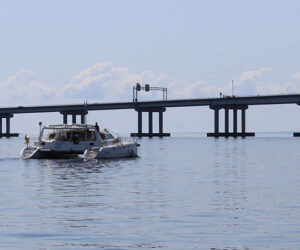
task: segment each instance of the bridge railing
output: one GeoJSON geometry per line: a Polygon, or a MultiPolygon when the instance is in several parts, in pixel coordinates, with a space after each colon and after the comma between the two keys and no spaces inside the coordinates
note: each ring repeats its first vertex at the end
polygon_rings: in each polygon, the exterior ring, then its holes
{"type": "Polygon", "coordinates": [[[159,102],[163,103],[165,102],[188,101],[193,101],[200,100],[207,101],[219,99],[245,99],[258,98],[279,97],[284,97],[299,96],[300,98],[300,93],[295,93],[287,94],[289,93],[285,94],[278,94],[260,95],[238,96],[213,97],[199,98],[188,98],[176,99],[160,100],[162,99],[154,100],[147,100],[135,102],[129,101],[125,101],[103,102],[96,102],[84,104],[72,103],[74,104],[65,104],[57,105],[59,104],[51,105],[53,104],[47,105],[40,105],[32,106],[34,105],[26,106],[12,106],[0,107],[0,111],[2,109],[7,109],[38,108],[57,108],[64,107],[77,108],[81,110],[83,110],[86,105],[86,109],[90,106],[97,105],[110,105],[127,104],[152,103],[159,102]]]}

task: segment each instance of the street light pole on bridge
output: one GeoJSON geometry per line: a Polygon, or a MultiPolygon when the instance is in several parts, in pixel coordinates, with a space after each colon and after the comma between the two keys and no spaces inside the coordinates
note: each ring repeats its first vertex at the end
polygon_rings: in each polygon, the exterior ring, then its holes
{"type": "Polygon", "coordinates": [[[167,88],[161,87],[150,87],[150,85],[149,84],[145,84],[145,86],[141,86],[140,82],[135,84],[137,85],[133,86],[133,102],[138,102],[138,92],[144,90],[146,92],[150,92],[150,90],[161,91],[163,92],[163,101],[167,101],[167,88]]]}

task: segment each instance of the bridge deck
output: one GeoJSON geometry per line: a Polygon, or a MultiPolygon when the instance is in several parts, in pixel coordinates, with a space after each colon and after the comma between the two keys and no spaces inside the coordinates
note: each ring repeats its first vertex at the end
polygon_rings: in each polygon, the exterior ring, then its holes
{"type": "Polygon", "coordinates": [[[177,99],[165,101],[153,101],[131,102],[98,103],[82,104],[56,105],[34,106],[29,106],[7,107],[0,108],[0,114],[10,114],[31,113],[54,112],[67,112],[78,111],[107,110],[127,109],[144,108],[167,107],[179,107],[200,106],[221,105],[219,106],[230,105],[262,105],[285,104],[296,104],[300,103],[300,94],[291,94],[289,95],[273,95],[257,96],[235,97],[208,98],[190,99],[177,99]]]}

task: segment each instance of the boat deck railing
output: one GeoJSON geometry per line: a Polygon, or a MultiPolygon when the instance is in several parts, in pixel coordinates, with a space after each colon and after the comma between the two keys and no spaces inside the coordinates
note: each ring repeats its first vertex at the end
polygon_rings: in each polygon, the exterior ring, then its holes
{"type": "Polygon", "coordinates": [[[124,143],[126,142],[129,143],[127,142],[132,143],[137,142],[137,139],[134,137],[116,137],[118,138],[120,142],[124,143]]]}

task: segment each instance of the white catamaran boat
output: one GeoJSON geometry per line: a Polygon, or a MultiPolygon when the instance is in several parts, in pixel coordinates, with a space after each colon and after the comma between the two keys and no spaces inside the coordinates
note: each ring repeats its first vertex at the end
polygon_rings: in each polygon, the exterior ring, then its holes
{"type": "Polygon", "coordinates": [[[45,126],[41,129],[38,141],[34,142],[33,146],[29,146],[28,137],[26,141],[27,145],[21,152],[20,156],[24,159],[36,159],[59,158],[71,158],[84,153],[84,158],[89,159],[115,158],[124,157],[133,157],[137,156],[137,147],[138,145],[136,141],[119,137],[114,137],[109,131],[105,129],[98,132],[93,125],[85,125],[73,124],[71,125],[53,125],[45,126]]]}

